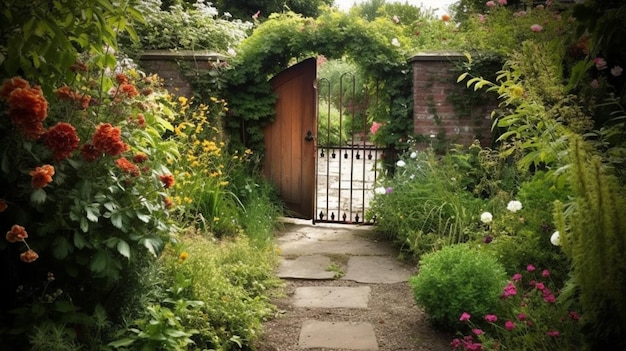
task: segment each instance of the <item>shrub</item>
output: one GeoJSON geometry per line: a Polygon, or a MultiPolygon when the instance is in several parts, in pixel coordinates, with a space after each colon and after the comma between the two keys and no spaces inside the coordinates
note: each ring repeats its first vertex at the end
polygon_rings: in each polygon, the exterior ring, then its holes
{"type": "Polygon", "coordinates": [[[505,269],[491,256],[474,249],[467,245],[462,244],[445,247],[439,251],[424,255],[420,261],[419,272],[416,276],[410,278],[409,282],[413,290],[416,302],[424,308],[435,325],[447,330],[453,330],[458,326],[460,313],[466,312],[473,314],[483,315],[496,307],[501,290],[506,281],[505,269]]]}

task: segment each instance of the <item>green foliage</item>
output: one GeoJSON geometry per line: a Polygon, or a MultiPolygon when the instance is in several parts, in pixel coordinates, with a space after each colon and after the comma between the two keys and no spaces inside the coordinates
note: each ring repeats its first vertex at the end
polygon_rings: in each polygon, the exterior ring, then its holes
{"type": "Polygon", "coordinates": [[[464,312],[474,315],[483,315],[492,310],[496,307],[502,289],[506,281],[506,275],[503,267],[490,255],[471,248],[464,244],[445,247],[438,251],[424,255],[421,259],[417,276],[411,277],[409,281],[414,293],[417,303],[425,309],[434,324],[448,330],[453,330],[459,326],[459,317],[464,312]]]}
{"type": "Polygon", "coordinates": [[[589,349],[598,350],[610,346],[620,348],[625,347],[623,338],[626,312],[626,281],[624,277],[626,266],[620,255],[626,248],[626,221],[621,212],[626,206],[624,190],[600,159],[580,137],[571,137],[570,152],[571,166],[567,173],[574,190],[575,197],[573,204],[564,215],[562,205],[558,205],[555,211],[563,249],[572,262],[573,268],[573,282],[580,292],[580,301],[582,306],[584,327],[589,349]]]}
{"type": "Polygon", "coordinates": [[[18,0],[3,1],[0,13],[0,78],[4,79],[19,74],[28,80],[40,84],[48,93],[50,88],[72,78],[70,67],[77,62],[81,54],[88,53],[97,58],[96,63],[98,68],[103,68],[115,61],[114,51],[117,46],[117,33],[125,32],[134,40],[138,39],[132,27],[134,22],[143,20],[141,14],[129,1],[83,0],[73,1],[71,5],[61,1],[36,0],[25,2],[18,0]]]}
{"type": "Polygon", "coordinates": [[[388,177],[375,191],[368,217],[376,216],[376,229],[392,238],[401,246],[416,256],[438,249],[446,245],[465,242],[478,224],[477,218],[484,203],[464,187],[466,166],[449,158],[447,163],[437,160],[431,150],[422,152],[413,152],[400,158],[403,166],[398,166],[393,177],[388,177]]]}
{"type": "Polygon", "coordinates": [[[242,0],[218,0],[215,3],[220,12],[227,12],[231,14],[236,18],[249,20],[258,10],[259,14],[259,18],[268,17],[273,13],[283,13],[289,11],[299,14],[306,17],[317,17],[320,12],[319,7],[324,5],[328,6],[332,5],[333,0],[290,0],[284,1],[272,0],[268,0],[260,2],[253,2],[242,0]]]}
{"type": "Polygon", "coordinates": [[[248,21],[233,20],[226,16],[220,17],[217,10],[209,4],[199,1],[186,9],[181,5],[174,5],[162,11],[157,2],[144,1],[138,7],[144,14],[145,21],[134,26],[140,41],[134,43],[129,36],[120,36],[120,44],[124,49],[133,52],[152,49],[173,50],[205,50],[226,54],[228,50],[237,46],[248,34],[252,27],[252,23],[248,21]]]}

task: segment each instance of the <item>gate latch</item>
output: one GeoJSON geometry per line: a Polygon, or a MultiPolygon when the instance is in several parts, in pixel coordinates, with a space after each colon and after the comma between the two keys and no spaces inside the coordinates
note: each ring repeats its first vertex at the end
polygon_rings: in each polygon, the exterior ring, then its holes
{"type": "Polygon", "coordinates": [[[306,141],[313,141],[314,139],[313,135],[311,131],[307,131],[305,138],[306,141]]]}

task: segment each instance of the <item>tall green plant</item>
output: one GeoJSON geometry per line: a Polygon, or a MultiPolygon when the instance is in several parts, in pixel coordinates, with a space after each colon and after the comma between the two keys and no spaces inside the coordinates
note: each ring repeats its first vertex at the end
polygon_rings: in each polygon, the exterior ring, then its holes
{"type": "Polygon", "coordinates": [[[623,255],[626,250],[626,218],[623,214],[623,210],[626,206],[626,193],[610,170],[603,164],[602,159],[594,154],[587,143],[578,136],[574,136],[570,144],[570,154],[571,164],[568,174],[575,192],[574,202],[564,214],[562,203],[558,203],[555,209],[557,226],[564,251],[572,261],[573,269],[573,282],[580,291],[580,299],[583,310],[584,331],[587,336],[587,350],[622,349],[626,348],[626,342],[623,337],[626,332],[626,263],[623,259],[623,255]]]}

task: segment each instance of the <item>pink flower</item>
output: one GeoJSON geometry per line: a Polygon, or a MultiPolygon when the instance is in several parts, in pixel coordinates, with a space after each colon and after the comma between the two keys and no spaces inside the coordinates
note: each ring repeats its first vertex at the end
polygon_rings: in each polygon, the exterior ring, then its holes
{"type": "Polygon", "coordinates": [[[399,17],[396,15],[394,15],[392,19],[395,24],[396,22],[396,24],[400,22],[399,17]]]}
{"type": "Polygon", "coordinates": [[[597,79],[595,79],[591,81],[590,86],[594,89],[598,89],[599,87],[599,83],[597,79]]]}
{"type": "Polygon", "coordinates": [[[455,339],[454,338],[450,344],[454,349],[455,349],[459,348],[462,344],[462,341],[460,339],[456,338],[455,339]]]}
{"type": "Polygon", "coordinates": [[[550,276],[550,272],[546,269],[542,271],[542,276],[544,277],[548,277],[550,276]]]}
{"type": "Polygon", "coordinates": [[[501,5],[507,5],[507,0],[498,0],[498,3],[501,5]]]}
{"type": "Polygon", "coordinates": [[[611,74],[615,77],[617,77],[621,75],[623,71],[623,68],[619,66],[614,66],[610,71],[611,74]]]}
{"type": "Polygon", "coordinates": [[[486,315],[485,315],[484,319],[488,322],[492,323],[497,321],[498,320],[497,315],[492,314],[488,314],[486,315]]]}
{"type": "Polygon", "coordinates": [[[550,303],[555,303],[556,301],[556,299],[554,295],[552,294],[546,294],[543,299],[544,299],[545,302],[550,303]]]}
{"type": "Polygon", "coordinates": [[[478,14],[479,20],[479,22],[484,23],[485,23],[486,19],[486,16],[482,14],[478,14]]]}
{"type": "Polygon", "coordinates": [[[259,18],[260,14],[260,10],[258,11],[253,15],[252,14],[252,18],[253,20],[257,20],[259,18]]]}
{"type": "Polygon", "coordinates": [[[527,267],[527,271],[530,272],[534,271],[535,270],[535,266],[531,264],[530,263],[527,267]]]}
{"type": "Polygon", "coordinates": [[[511,330],[512,330],[516,327],[515,323],[509,320],[508,319],[505,323],[505,328],[510,331],[511,330]]]}
{"type": "Polygon", "coordinates": [[[557,330],[552,330],[554,331],[550,331],[546,332],[546,335],[552,337],[558,337],[559,335],[559,331],[557,330]]]}
{"type": "Polygon", "coordinates": [[[374,134],[377,132],[382,125],[382,124],[383,123],[373,122],[371,127],[370,130],[371,133],[374,134]]]}
{"type": "Polygon", "coordinates": [[[471,315],[466,312],[463,312],[459,320],[462,321],[468,321],[471,317],[471,315]]]}
{"type": "Polygon", "coordinates": [[[512,15],[516,17],[521,17],[526,15],[527,13],[527,12],[522,10],[517,12],[516,12],[512,15]]]}
{"type": "Polygon", "coordinates": [[[604,58],[600,57],[598,57],[594,59],[594,63],[597,69],[599,70],[603,70],[607,68],[607,64],[604,58]]]}
{"type": "Polygon", "coordinates": [[[517,295],[517,291],[515,285],[511,282],[509,282],[505,288],[502,296],[505,298],[509,298],[508,297],[513,295],[517,295]]]}
{"type": "Polygon", "coordinates": [[[517,273],[515,274],[514,274],[513,278],[512,276],[513,281],[518,281],[522,279],[522,275],[518,273],[517,273]]]}
{"type": "Polygon", "coordinates": [[[527,316],[523,313],[519,313],[517,316],[518,320],[522,321],[526,319],[527,316]]]}
{"type": "Polygon", "coordinates": [[[536,32],[540,32],[544,29],[543,28],[541,25],[537,24],[532,24],[534,25],[531,25],[530,29],[532,30],[530,31],[536,32]]]}
{"type": "Polygon", "coordinates": [[[535,287],[539,290],[544,290],[545,287],[543,283],[540,282],[536,284],[535,287]]]}
{"type": "Polygon", "coordinates": [[[570,313],[568,314],[570,318],[576,321],[578,321],[580,319],[580,315],[576,312],[574,311],[570,311],[572,312],[568,312],[570,313]]]}
{"type": "Polygon", "coordinates": [[[482,335],[484,333],[481,329],[475,328],[476,329],[472,329],[472,332],[476,335],[482,335]]]}
{"type": "Polygon", "coordinates": [[[486,4],[487,7],[495,7],[496,5],[494,1],[487,1],[486,4]]]}

